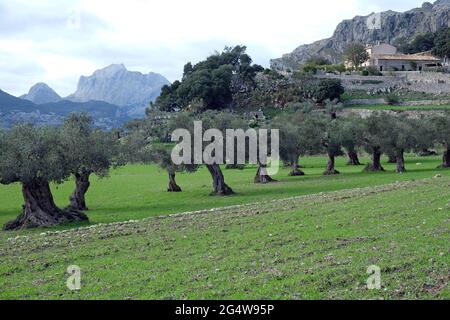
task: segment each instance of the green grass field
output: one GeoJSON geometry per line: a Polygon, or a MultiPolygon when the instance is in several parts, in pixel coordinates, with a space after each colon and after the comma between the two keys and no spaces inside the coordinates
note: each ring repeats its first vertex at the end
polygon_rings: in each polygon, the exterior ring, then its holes
{"type": "MultiPolygon", "coordinates": [[[[280,182],[266,185],[254,185],[253,180],[257,168],[248,167],[244,170],[224,170],[226,182],[236,191],[237,195],[226,197],[212,197],[208,194],[212,191],[210,174],[203,168],[198,172],[190,174],[177,174],[177,180],[184,192],[175,194],[166,192],[168,179],[167,174],[156,166],[144,165],[131,165],[112,171],[110,178],[105,179],[91,178],[92,185],[87,195],[88,213],[92,223],[103,223],[145,218],[151,216],[254,202],[262,200],[279,198],[367,186],[384,184],[392,182],[433,177],[437,173],[450,174],[447,170],[436,169],[440,163],[440,157],[422,157],[408,156],[406,162],[408,173],[401,175],[394,173],[395,165],[384,163],[386,173],[372,174],[362,173],[363,166],[352,167],[346,165],[346,159],[342,157],[337,159],[337,167],[343,174],[336,176],[322,176],[327,159],[323,157],[308,157],[301,160],[306,176],[302,177],[288,177],[289,169],[282,169],[275,178],[280,182]]],[[[19,184],[7,186],[0,185],[0,225],[13,219],[20,213],[23,200],[19,184]]],[[[69,196],[73,190],[73,181],[53,186],[53,193],[57,204],[62,207],[67,206],[69,196]]],[[[370,160],[362,157],[361,162],[365,163],[370,160]]]]}
{"type": "Polygon", "coordinates": [[[448,286],[450,270],[449,248],[450,178],[432,179],[287,199],[214,211],[207,211],[163,218],[151,218],[137,222],[102,225],[92,228],[32,235],[9,241],[2,235],[0,274],[0,297],[6,299],[194,299],[402,299],[450,298],[448,286]],[[65,271],[70,264],[81,267],[81,291],[69,291],[65,286],[67,275],[65,271]],[[366,283],[368,277],[367,268],[374,265],[381,269],[381,289],[368,290],[366,283]]]}
{"type": "MultiPolygon", "coordinates": [[[[0,299],[142,299],[146,298],[161,299],[316,299],[358,299],[449,298],[450,182],[450,170],[435,169],[440,163],[440,157],[421,157],[408,156],[407,173],[399,175],[393,172],[394,165],[384,164],[388,172],[372,174],[362,173],[363,167],[347,167],[343,157],[337,162],[341,175],[329,177],[321,176],[326,160],[323,156],[301,159],[307,177],[287,177],[287,170],[282,170],[276,177],[280,182],[266,185],[253,185],[254,168],[224,171],[227,182],[238,194],[228,197],[210,197],[211,181],[207,171],[203,169],[196,173],[178,175],[178,182],[185,192],[173,194],[165,192],[167,180],[165,173],[154,166],[135,165],[113,170],[110,178],[101,180],[94,179],[87,198],[92,227],[69,225],[53,228],[14,232],[0,232],[0,299]],[[82,271],[82,290],[70,292],[66,287],[68,265],[78,265],[82,271]],[[382,290],[366,289],[367,268],[374,264],[381,268],[382,290]],[[243,204],[247,205],[175,216],[169,214],[243,204]],[[123,223],[131,219],[138,221],[123,223]]],[[[19,186],[0,186],[0,224],[12,219],[19,213],[22,201],[19,186]]],[[[56,201],[61,206],[65,205],[73,186],[72,181],[53,188],[56,201]]]]}

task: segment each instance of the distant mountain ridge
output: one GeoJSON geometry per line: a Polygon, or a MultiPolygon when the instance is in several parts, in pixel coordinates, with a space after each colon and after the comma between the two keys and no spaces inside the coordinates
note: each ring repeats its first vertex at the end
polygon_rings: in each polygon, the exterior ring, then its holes
{"type": "Polygon", "coordinates": [[[1,90],[0,91],[0,127],[10,127],[15,124],[23,122],[32,123],[38,125],[58,125],[72,112],[88,112],[92,117],[96,126],[101,128],[108,129],[118,127],[130,119],[124,112],[122,112],[120,107],[101,101],[77,102],[66,100],[41,104],[36,104],[28,100],[15,97],[1,90]]]}
{"type": "Polygon", "coordinates": [[[33,86],[30,89],[28,93],[20,97],[20,98],[28,100],[33,102],[37,104],[41,104],[53,102],[57,102],[61,100],[61,97],[51,88],[46,84],[44,83],[38,83],[33,86]]]}
{"type": "Polygon", "coordinates": [[[28,122],[41,125],[56,125],[61,123],[66,116],[73,112],[87,112],[92,116],[96,125],[103,128],[111,128],[116,127],[133,118],[144,116],[146,107],[159,96],[162,87],[170,82],[164,77],[156,73],[143,74],[139,72],[128,71],[123,64],[114,64],[96,71],[89,77],[81,76],[75,93],[65,98],[61,98],[54,90],[44,83],[38,83],[32,86],[28,93],[18,98],[0,90],[0,126],[8,127],[20,122],[28,122]]]}
{"type": "Polygon", "coordinates": [[[155,73],[142,74],[141,72],[128,71],[123,64],[113,64],[105,68],[96,71],[90,76],[81,76],[75,93],[67,97],[68,100],[79,102],[86,102],[92,100],[104,101],[113,104],[123,107],[141,107],[143,111],[148,104],[159,96],[162,87],[171,83],[166,78],[159,74],[155,73]]]}
{"type": "Polygon", "coordinates": [[[411,40],[414,36],[430,32],[434,32],[441,28],[450,27],[450,0],[438,0],[433,4],[426,2],[419,8],[413,9],[402,13],[391,11],[387,11],[383,12],[378,15],[381,28],[369,28],[367,21],[373,15],[365,16],[357,16],[350,20],[345,20],[338,25],[332,37],[327,39],[320,40],[311,44],[302,45],[295,49],[292,53],[286,54],[281,58],[271,60],[271,68],[277,70],[295,69],[308,59],[314,56],[320,56],[328,59],[333,63],[341,63],[342,54],[348,44],[353,42],[357,42],[365,44],[374,44],[381,42],[393,44],[401,38],[411,40]]]}

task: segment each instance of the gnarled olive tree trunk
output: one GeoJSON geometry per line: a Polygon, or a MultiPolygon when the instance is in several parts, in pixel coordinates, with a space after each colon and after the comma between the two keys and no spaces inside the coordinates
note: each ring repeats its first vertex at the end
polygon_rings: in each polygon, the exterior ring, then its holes
{"type": "Polygon", "coordinates": [[[405,165],[404,154],[404,150],[398,150],[395,157],[396,161],[396,172],[398,173],[402,173],[406,172],[405,165]]]}
{"type": "Polygon", "coordinates": [[[225,183],[224,177],[219,165],[217,164],[213,164],[211,165],[207,165],[208,170],[210,173],[213,180],[213,191],[210,195],[229,195],[234,194],[233,190],[225,183]]]}
{"type": "Polygon", "coordinates": [[[382,153],[381,152],[380,147],[374,147],[372,153],[372,163],[368,164],[364,170],[368,172],[384,171],[384,169],[381,164],[381,157],[382,153]]]}
{"type": "Polygon", "coordinates": [[[450,148],[448,147],[446,151],[444,153],[443,158],[443,162],[441,166],[439,167],[442,168],[450,168],[450,148]]]}
{"type": "Polygon", "coordinates": [[[258,168],[257,172],[254,179],[254,183],[261,184],[265,184],[273,182],[277,182],[273,178],[268,175],[266,166],[260,164],[258,168]]]}
{"type": "Polygon", "coordinates": [[[181,187],[177,185],[175,177],[176,177],[176,173],[174,172],[169,170],[168,172],[169,178],[169,183],[167,191],[170,192],[180,192],[182,191],[181,187]]]}
{"type": "Polygon", "coordinates": [[[292,171],[289,174],[289,176],[304,176],[305,174],[301,169],[300,171],[300,167],[298,163],[299,162],[294,162],[294,164],[290,167],[292,167],[292,171]]]}
{"type": "Polygon", "coordinates": [[[340,174],[340,172],[339,171],[335,169],[335,156],[330,154],[328,155],[329,159],[327,165],[327,167],[323,174],[326,175],[333,175],[340,174]]]}
{"type": "Polygon", "coordinates": [[[23,212],[14,220],[4,225],[4,230],[16,230],[18,229],[50,226],[68,222],[81,221],[87,221],[88,217],[83,213],[73,210],[61,210],[55,205],[48,181],[40,179],[36,179],[33,181],[22,184],[22,191],[24,199],[23,212]]]}
{"type": "Polygon", "coordinates": [[[73,193],[70,197],[70,203],[69,208],[80,211],[87,211],[88,209],[86,205],[85,196],[90,186],[90,180],[89,182],[90,173],[75,173],[75,189],[73,193]]]}
{"type": "Polygon", "coordinates": [[[357,152],[354,150],[350,149],[349,151],[348,149],[348,155],[349,161],[348,159],[347,165],[356,166],[357,166],[361,165],[357,152]]]}

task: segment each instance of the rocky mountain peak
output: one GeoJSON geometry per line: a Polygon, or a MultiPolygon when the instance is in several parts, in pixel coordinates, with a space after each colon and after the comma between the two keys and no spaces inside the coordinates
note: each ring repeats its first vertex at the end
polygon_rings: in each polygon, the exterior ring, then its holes
{"type": "Polygon", "coordinates": [[[126,71],[128,71],[124,65],[125,64],[112,64],[102,69],[98,70],[94,72],[94,75],[107,78],[112,77],[118,73],[128,72],[126,71]]]}
{"type": "Polygon", "coordinates": [[[159,74],[155,73],[144,74],[134,71],[130,71],[122,64],[113,64],[102,69],[96,71],[90,76],[82,76],[78,82],[77,91],[68,97],[69,100],[80,102],[86,102],[92,100],[103,101],[120,106],[127,107],[136,107],[141,108],[142,114],[148,104],[159,96],[162,86],[170,83],[166,78],[159,74]]]}
{"type": "Polygon", "coordinates": [[[51,88],[46,84],[44,83],[37,83],[31,87],[28,93],[28,94],[21,96],[22,99],[25,99],[33,102],[37,104],[43,104],[53,102],[57,102],[61,100],[61,97],[51,88]]]}

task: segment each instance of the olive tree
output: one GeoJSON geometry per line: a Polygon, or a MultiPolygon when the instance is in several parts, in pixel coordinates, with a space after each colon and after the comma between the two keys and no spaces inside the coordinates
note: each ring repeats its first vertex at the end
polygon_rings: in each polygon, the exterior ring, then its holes
{"type": "Polygon", "coordinates": [[[435,154],[437,153],[431,150],[431,149],[435,147],[439,142],[436,138],[435,128],[434,126],[433,117],[426,116],[422,116],[415,121],[415,134],[417,146],[415,152],[420,156],[425,156],[435,154]]]}
{"type": "Polygon", "coordinates": [[[160,121],[167,117],[160,117],[156,118],[153,114],[148,113],[146,118],[126,125],[127,131],[121,142],[122,144],[122,156],[125,161],[133,163],[156,164],[168,173],[169,182],[167,192],[182,192],[181,188],[176,182],[176,173],[184,171],[194,171],[198,168],[192,164],[192,166],[184,165],[177,165],[172,162],[171,155],[171,149],[174,145],[167,142],[168,138],[170,134],[168,126],[169,120],[160,121]]]}
{"type": "MultiPolygon", "coordinates": [[[[189,148],[192,155],[195,149],[194,143],[194,138],[203,138],[201,137],[196,137],[194,130],[194,121],[202,121],[202,137],[206,130],[214,128],[220,130],[227,127],[233,120],[233,116],[230,114],[210,111],[200,115],[195,115],[184,112],[181,112],[175,115],[169,122],[169,127],[172,132],[178,129],[185,129],[189,136],[190,137],[180,136],[181,141],[177,141],[186,147],[189,148]],[[186,141],[188,137],[189,141],[186,141]]],[[[211,195],[221,195],[221,196],[234,194],[234,190],[225,183],[225,179],[219,163],[215,162],[210,163],[205,165],[211,175],[213,188],[211,195]]],[[[200,151],[203,155],[206,145],[203,141],[200,145],[201,149],[200,151]]],[[[183,155],[186,150],[183,149],[183,155]]]]}
{"type": "Polygon", "coordinates": [[[353,166],[357,166],[361,165],[358,155],[357,151],[359,147],[363,146],[364,128],[364,124],[360,117],[351,117],[347,118],[340,119],[341,123],[342,145],[346,151],[348,156],[348,160],[347,164],[353,166]]]}
{"type": "MultiPolygon", "coordinates": [[[[273,182],[277,182],[278,181],[271,177],[267,169],[267,163],[271,154],[266,154],[260,152],[261,143],[260,140],[256,148],[257,152],[257,158],[258,168],[254,178],[254,183],[259,184],[265,184],[273,182]]],[[[267,130],[267,137],[266,150],[267,152],[272,149],[272,145],[271,134],[268,132],[272,129],[259,128],[258,130],[264,129],[267,130]]],[[[260,132],[258,131],[257,135],[261,138],[260,132]]]]}
{"type": "Polygon", "coordinates": [[[64,121],[60,131],[61,137],[61,143],[63,144],[66,158],[71,172],[75,179],[75,189],[73,193],[70,197],[70,208],[82,211],[88,210],[86,203],[85,196],[89,189],[90,185],[90,177],[93,173],[100,177],[106,177],[111,167],[119,164],[117,158],[119,151],[119,142],[115,134],[94,128],[94,124],[92,119],[88,114],[84,113],[77,114],[73,113],[64,121]]]}
{"type": "Polygon", "coordinates": [[[390,129],[389,133],[386,137],[383,149],[386,153],[395,156],[396,170],[397,173],[403,173],[406,171],[405,166],[404,153],[415,150],[418,144],[416,135],[418,124],[417,122],[404,116],[388,116],[384,117],[385,125],[389,125],[390,129]]]}
{"type": "Polygon", "coordinates": [[[289,175],[292,176],[303,176],[304,172],[300,170],[299,159],[307,154],[316,154],[321,151],[322,123],[318,117],[308,112],[302,110],[292,114],[284,113],[275,118],[273,122],[272,127],[280,130],[280,157],[284,162],[292,167],[292,169],[289,175]]]}
{"type": "Polygon", "coordinates": [[[437,142],[443,146],[444,148],[443,160],[442,163],[441,168],[450,168],[450,113],[447,112],[444,116],[437,116],[432,119],[433,127],[435,128],[434,133],[437,142]]]}
{"type": "Polygon", "coordinates": [[[345,49],[343,55],[344,59],[351,64],[354,68],[358,69],[362,64],[370,58],[370,57],[364,45],[359,43],[350,43],[345,49]]]}
{"type": "Polygon", "coordinates": [[[366,166],[365,171],[370,171],[374,172],[379,171],[385,171],[381,164],[381,159],[383,147],[386,143],[386,139],[390,132],[389,121],[388,122],[389,116],[385,113],[374,113],[364,121],[365,133],[363,139],[363,144],[365,149],[371,156],[371,162],[366,166]]]}
{"type": "Polygon", "coordinates": [[[24,202],[22,213],[14,220],[4,225],[4,230],[11,230],[44,226],[48,226],[75,221],[88,221],[87,215],[72,209],[61,209],[56,206],[50,188],[50,182],[61,183],[71,176],[70,160],[68,162],[66,147],[62,142],[58,129],[49,127],[35,127],[31,125],[19,125],[2,134],[0,145],[0,184],[6,184],[21,183],[24,202]]]}
{"type": "Polygon", "coordinates": [[[341,173],[335,169],[335,159],[336,157],[344,155],[342,148],[343,135],[342,134],[343,130],[341,121],[337,119],[331,119],[325,123],[325,127],[324,134],[322,139],[322,143],[325,149],[328,156],[328,161],[326,169],[323,174],[326,175],[333,175],[341,173]]]}
{"type": "Polygon", "coordinates": [[[163,169],[167,171],[168,177],[169,179],[167,191],[170,192],[180,192],[182,191],[181,187],[177,184],[176,179],[176,172],[193,172],[197,170],[197,166],[193,164],[189,164],[177,165],[173,163],[171,156],[171,152],[173,145],[161,144],[155,144],[149,148],[149,160],[159,165],[163,169]]]}

